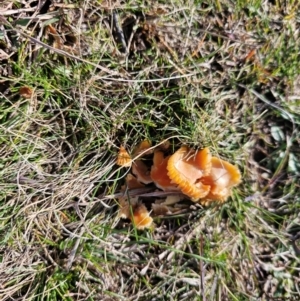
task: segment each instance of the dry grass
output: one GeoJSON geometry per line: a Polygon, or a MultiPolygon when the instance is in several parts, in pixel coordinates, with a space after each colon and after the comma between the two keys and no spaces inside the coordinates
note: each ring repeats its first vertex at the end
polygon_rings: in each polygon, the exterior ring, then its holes
{"type": "Polygon", "coordinates": [[[220,300],[298,300],[300,292],[299,238],[299,180],[300,168],[299,143],[300,105],[299,72],[299,6],[297,1],[201,1],[172,1],[167,5],[158,2],[120,1],[47,1],[43,5],[38,1],[6,1],[0,4],[0,243],[0,300],[7,300],[220,300]],[[213,153],[238,165],[243,173],[243,183],[235,189],[232,197],[224,206],[205,208],[187,201],[188,209],[176,215],[155,218],[156,228],[148,231],[138,231],[125,221],[118,220],[116,199],[103,197],[118,191],[124,180],[125,171],[114,164],[120,144],[130,150],[144,138],[156,143],[168,138],[175,149],[184,143],[197,148],[209,146],[213,153]]]}

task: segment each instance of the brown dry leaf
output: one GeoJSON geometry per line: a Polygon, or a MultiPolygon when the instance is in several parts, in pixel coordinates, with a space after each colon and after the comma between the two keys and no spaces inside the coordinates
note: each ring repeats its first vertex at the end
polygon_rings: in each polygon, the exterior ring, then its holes
{"type": "Polygon", "coordinates": [[[152,203],[152,211],[154,215],[158,216],[158,215],[162,216],[174,214],[179,212],[183,210],[182,209],[187,207],[187,206],[183,204],[183,205],[178,204],[178,202],[179,202],[185,198],[183,196],[178,194],[179,195],[173,195],[167,196],[166,200],[159,199],[154,202],[156,203],[152,203]]]}
{"type": "Polygon", "coordinates": [[[162,204],[158,204],[154,203],[150,206],[152,206],[153,214],[156,216],[164,216],[172,213],[169,207],[169,206],[162,204]]]}
{"type": "Polygon", "coordinates": [[[62,211],[59,211],[57,212],[59,217],[60,217],[60,221],[64,224],[69,223],[70,221],[69,217],[62,211]]]}
{"type": "Polygon", "coordinates": [[[0,50],[0,60],[5,60],[9,58],[9,55],[1,49],[0,50]]]}
{"type": "Polygon", "coordinates": [[[27,86],[24,86],[19,89],[19,94],[23,97],[27,99],[31,98],[33,94],[33,89],[27,86]]]}
{"type": "Polygon", "coordinates": [[[244,60],[245,62],[250,61],[251,61],[255,60],[256,50],[257,49],[252,49],[246,56],[244,60]]]}
{"type": "Polygon", "coordinates": [[[126,185],[122,186],[122,190],[130,189],[134,189],[141,188],[145,187],[145,185],[139,182],[136,177],[135,178],[132,174],[128,173],[130,174],[127,174],[125,181],[126,185]]]}
{"type": "Polygon", "coordinates": [[[58,49],[62,49],[62,42],[61,38],[58,33],[56,29],[51,25],[48,25],[47,28],[47,32],[52,36],[54,40],[53,47],[57,48],[58,49]]]}
{"type": "Polygon", "coordinates": [[[163,151],[166,151],[170,148],[171,144],[169,140],[164,140],[163,142],[158,145],[156,149],[163,151]]]}

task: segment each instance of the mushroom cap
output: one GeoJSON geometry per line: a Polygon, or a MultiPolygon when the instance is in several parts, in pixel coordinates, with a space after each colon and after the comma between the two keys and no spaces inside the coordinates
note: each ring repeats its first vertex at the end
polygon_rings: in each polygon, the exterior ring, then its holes
{"type": "Polygon", "coordinates": [[[133,209],[133,213],[131,218],[130,218],[136,227],[137,229],[141,229],[142,230],[146,228],[149,228],[152,224],[153,220],[150,216],[149,213],[144,204],[138,203],[136,207],[134,208],[133,209]]]}
{"type": "Polygon", "coordinates": [[[151,142],[148,140],[143,140],[143,141],[138,144],[138,145],[134,150],[132,154],[133,158],[134,158],[143,153],[143,156],[146,155],[152,154],[153,152],[153,150],[149,148],[151,148],[151,142]]]}
{"type": "Polygon", "coordinates": [[[153,181],[157,187],[165,191],[170,190],[175,190],[177,189],[176,185],[172,182],[168,175],[167,165],[169,160],[170,156],[169,156],[165,158],[163,152],[161,151],[155,151],[154,153],[153,162],[153,166],[152,164],[150,175],[153,181]]]}
{"type": "Polygon", "coordinates": [[[120,207],[119,216],[120,217],[124,219],[130,219],[137,229],[141,229],[148,228],[152,225],[153,220],[150,216],[148,211],[144,204],[140,203],[137,198],[131,198],[129,203],[127,199],[123,198],[119,198],[120,207]]]}
{"type": "Polygon", "coordinates": [[[129,154],[123,146],[121,146],[118,153],[116,164],[122,167],[130,167],[132,163],[132,160],[129,154]]]}
{"type": "Polygon", "coordinates": [[[212,166],[212,161],[211,163],[212,156],[211,156],[209,148],[206,147],[206,148],[196,151],[195,157],[194,160],[195,163],[198,167],[203,172],[203,176],[210,174],[212,166]]]}
{"type": "Polygon", "coordinates": [[[201,198],[205,197],[210,191],[210,186],[198,181],[204,174],[209,174],[211,167],[210,159],[211,161],[211,156],[208,148],[199,151],[191,150],[186,146],[182,146],[179,150],[174,153],[169,159],[167,165],[168,175],[173,183],[177,185],[184,194],[190,197],[192,201],[197,201],[201,198]]]}
{"type": "Polygon", "coordinates": [[[150,175],[150,171],[145,163],[141,160],[135,160],[132,164],[132,172],[136,177],[138,179],[136,180],[145,184],[148,184],[153,182],[151,177],[150,175]]]}
{"type": "Polygon", "coordinates": [[[224,190],[215,190],[214,192],[210,191],[205,197],[199,200],[199,201],[202,205],[207,206],[211,204],[216,202],[221,204],[225,202],[231,194],[231,190],[227,188],[222,189],[224,190]]]}
{"type": "Polygon", "coordinates": [[[206,203],[210,201],[208,200],[213,200],[217,201],[222,202],[226,201],[229,196],[231,192],[231,188],[237,185],[241,182],[241,175],[239,169],[235,166],[228,162],[220,159],[216,157],[212,157],[211,160],[212,166],[210,174],[201,178],[201,182],[206,185],[211,185],[211,190],[200,203],[206,203]]]}

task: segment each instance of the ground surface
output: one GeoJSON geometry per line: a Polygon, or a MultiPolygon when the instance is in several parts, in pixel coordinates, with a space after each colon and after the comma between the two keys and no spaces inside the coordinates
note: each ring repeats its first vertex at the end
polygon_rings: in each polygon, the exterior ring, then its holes
{"type": "Polygon", "coordinates": [[[210,1],[130,1],[101,1],[93,0],[71,1],[4,1],[0,3],[0,263],[0,300],[288,300],[299,300],[300,288],[299,249],[297,239],[299,231],[300,113],[299,1],[226,0],[210,1]],[[118,205],[115,199],[106,199],[102,196],[117,193],[124,181],[125,170],[115,166],[116,155],[121,144],[130,152],[138,142],[147,138],[154,144],[168,138],[174,150],[184,144],[197,148],[208,146],[214,154],[239,166],[244,180],[225,205],[206,208],[188,201],[189,208],[179,214],[155,219],[156,228],[139,232],[127,221],[118,220],[118,205]]]}

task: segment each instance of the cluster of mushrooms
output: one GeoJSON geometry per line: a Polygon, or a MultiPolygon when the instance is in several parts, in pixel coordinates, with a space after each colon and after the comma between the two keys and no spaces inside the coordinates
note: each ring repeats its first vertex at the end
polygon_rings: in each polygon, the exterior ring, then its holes
{"type": "MultiPolygon", "coordinates": [[[[150,141],[143,141],[137,147],[130,156],[124,147],[120,147],[116,164],[123,167],[131,168],[131,172],[128,172],[126,176],[126,182],[122,189],[124,191],[133,189],[142,188],[153,182],[157,188],[171,193],[164,201],[159,200],[152,204],[152,211],[157,214],[163,214],[168,212],[169,206],[185,198],[205,206],[215,202],[222,203],[226,201],[230,195],[232,187],[238,185],[241,181],[241,175],[239,169],[228,162],[212,156],[208,148],[197,150],[192,149],[187,146],[182,146],[174,154],[165,156],[165,154],[169,147],[167,142],[151,148],[150,141]],[[147,165],[143,158],[153,156],[151,166],[147,165]]],[[[128,198],[125,193],[119,198],[120,208],[120,217],[130,219],[137,229],[142,229],[151,227],[153,220],[144,204],[139,201],[137,197],[128,198]]]]}

